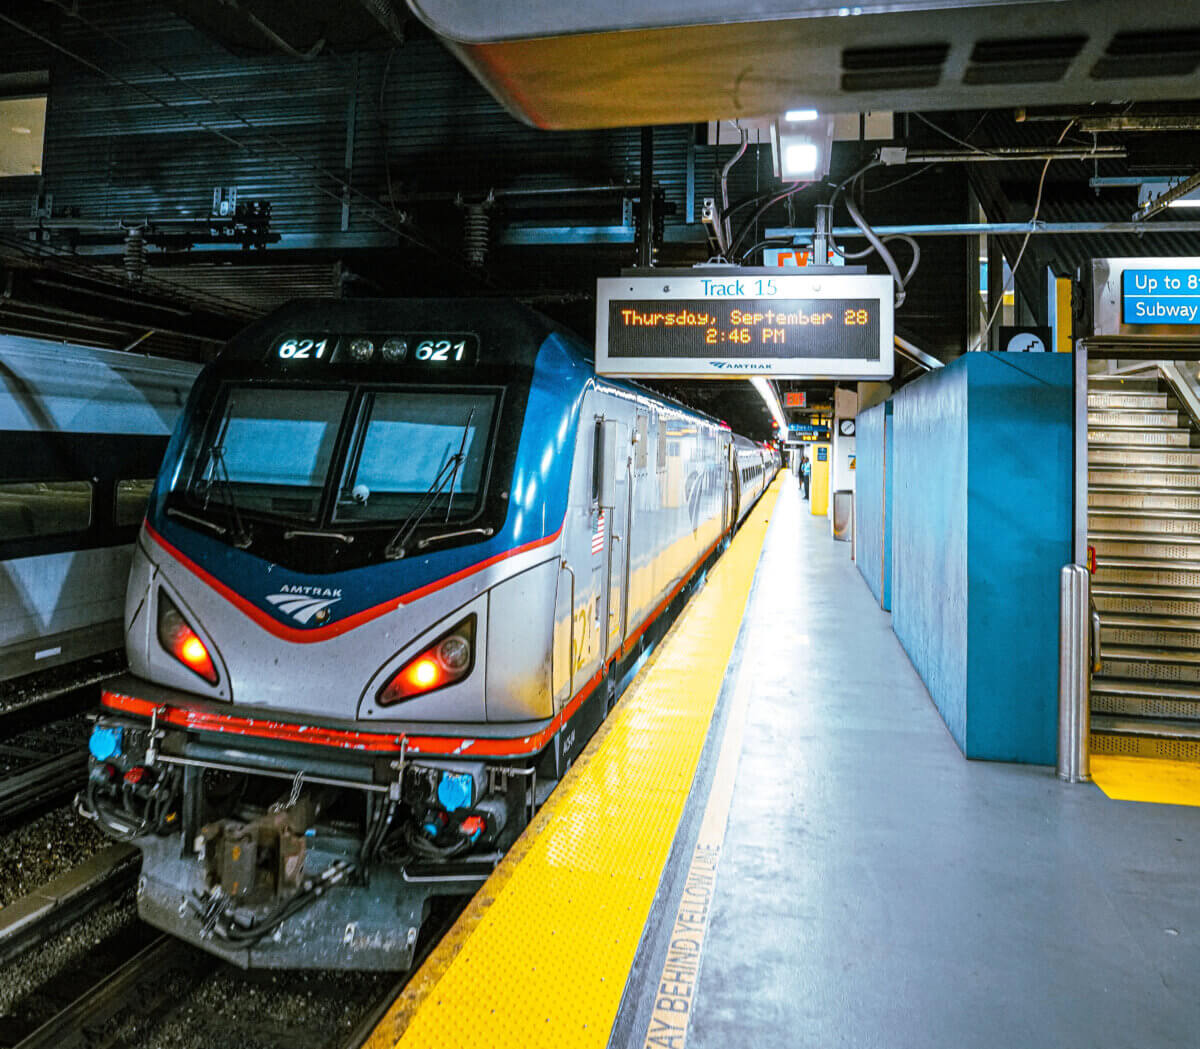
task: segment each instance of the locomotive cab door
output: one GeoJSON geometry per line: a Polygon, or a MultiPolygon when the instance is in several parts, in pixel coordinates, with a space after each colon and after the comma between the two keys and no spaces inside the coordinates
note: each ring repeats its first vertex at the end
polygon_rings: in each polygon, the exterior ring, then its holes
{"type": "Polygon", "coordinates": [[[737,469],[736,456],[732,439],[723,436],[719,439],[726,441],[725,448],[724,506],[723,527],[723,532],[729,532],[736,523],[737,507],[736,473],[737,469]]]}
{"type": "Polygon", "coordinates": [[[620,650],[625,609],[628,554],[628,533],[629,465],[622,453],[628,444],[628,427],[617,420],[597,417],[595,460],[596,494],[600,512],[604,518],[603,536],[604,584],[601,600],[601,617],[605,663],[620,650]]]}

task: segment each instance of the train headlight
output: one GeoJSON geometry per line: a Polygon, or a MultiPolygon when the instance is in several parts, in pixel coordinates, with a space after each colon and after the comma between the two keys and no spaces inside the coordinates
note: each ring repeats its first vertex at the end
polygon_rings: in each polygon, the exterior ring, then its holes
{"type": "Polygon", "coordinates": [[[349,353],[352,360],[357,363],[363,363],[368,361],[372,358],[375,348],[373,343],[367,339],[355,339],[350,344],[349,349],[349,353]]]}
{"type": "Polygon", "coordinates": [[[408,347],[407,342],[402,339],[392,338],[385,341],[381,348],[382,355],[385,361],[392,363],[403,361],[407,353],[408,347]]]}
{"type": "Polygon", "coordinates": [[[472,614],[458,623],[421,652],[405,663],[378,693],[376,702],[381,706],[386,706],[432,692],[465,679],[473,669],[476,616],[472,614]]]}
{"type": "Polygon", "coordinates": [[[158,638],[163,648],[176,659],[211,684],[217,684],[218,676],[214,663],[204,643],[171,600],[160,590],[158,594],[158,638]]]}

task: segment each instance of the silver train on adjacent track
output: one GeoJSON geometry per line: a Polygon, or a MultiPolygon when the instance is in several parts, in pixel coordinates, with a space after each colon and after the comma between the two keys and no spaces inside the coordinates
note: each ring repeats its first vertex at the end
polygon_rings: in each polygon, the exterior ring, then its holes
{"type": "Polygon", "coordinates": [[[780,463],[774,452],[732,434],[727,426],[636,386],[596,377],[587,347],[543,317],[513,303],[471,300],[295,302],[235,337],[197,381],[151,497],[129,581],[125,618],[130,674],[111,683],[90,741],[91,771],[80,810],[143,851],[138,910],[146,920],[243,966],[407,969],[432,896],[471,893],[485,878],[613,705],[618,689],[764,489],[780,463]]]}
{"type": "Polygon", "coordinates": [[[0,582],[0,681],[121,647],[123,639],[122,613],[134,542],[169,437],[199,368],[193,364],[16,336],[0,335],[0,582]]]}

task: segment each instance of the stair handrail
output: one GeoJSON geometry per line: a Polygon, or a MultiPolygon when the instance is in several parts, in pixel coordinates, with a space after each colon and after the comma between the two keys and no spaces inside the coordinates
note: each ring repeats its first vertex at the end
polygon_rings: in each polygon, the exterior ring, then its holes
{"type": "Polygon", "coordinates": [[[1177,361],[1159,361],[1158,366],[1159,373],[1168,384],[1177,398],[1183,406],[1194,425],[1200,429],[1200,381],[1177,361]]]}

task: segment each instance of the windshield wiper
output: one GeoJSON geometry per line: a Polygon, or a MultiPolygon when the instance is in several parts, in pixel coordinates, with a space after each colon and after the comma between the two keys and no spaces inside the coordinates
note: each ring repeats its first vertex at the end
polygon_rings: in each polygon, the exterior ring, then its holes
{"type": "MultiPolygon", "coordinates": [[[[219,486],[224,504],[233,520],[234,528],[231,538],[234,546],[240,549],[248,548],[252,540],[252,535],[243,522],[235,499],[227,467],[224,460],[224,446],[219,444],[213,446],[210,452],[210,474],[208,485],[210,492],[214,479],[219,486]],[[213,467],[219,467],[219,472],[213,467]]],[[[204,508],[208,508],[207,492],[204,508]]]]}
{"type": "Polygon", "coordinates": [[[386,559],[399,559],[405,556],[404,545],[432,508],[437,498],[449,483],[451,487],[447,510],[447,520],[453,497],[453,485],[462,462],[465,457],[465,448],[469,434],[469,428],[476,410],[472,407],[464,424],[459,450],[445,462],[424,494],[416,510],[404,522],[385,548],[384,552],[386,559]]]}

